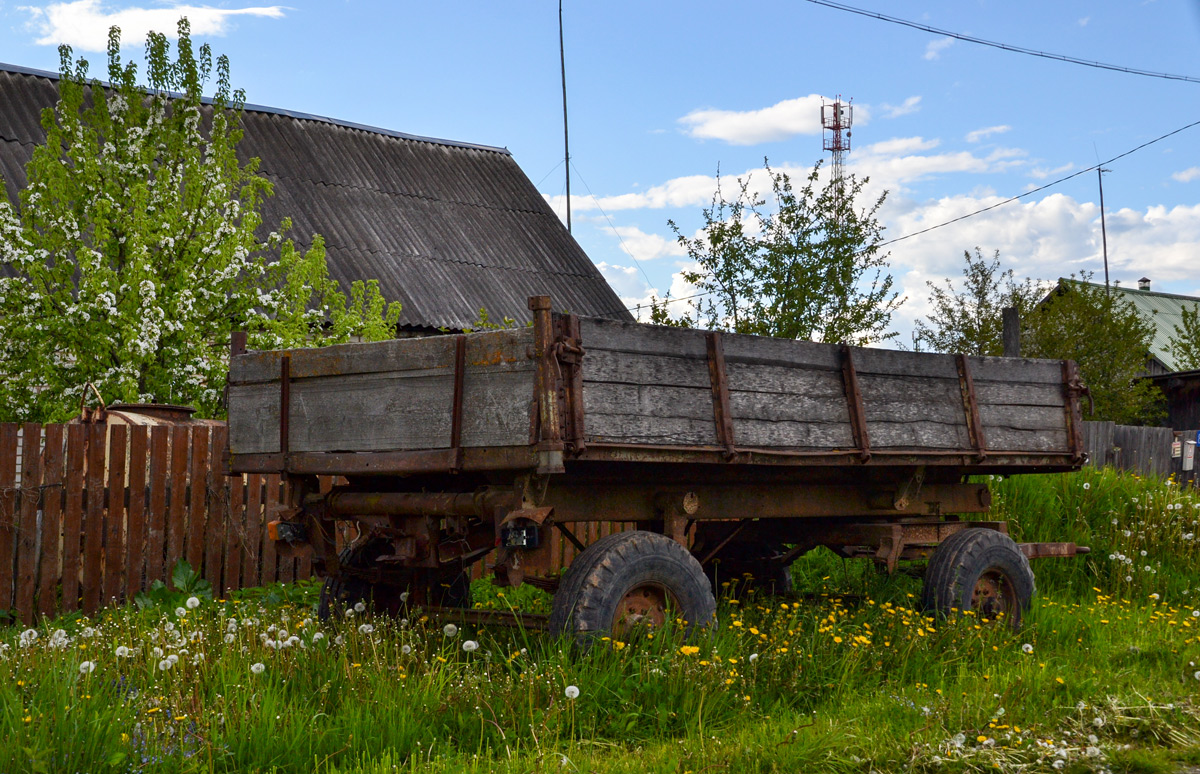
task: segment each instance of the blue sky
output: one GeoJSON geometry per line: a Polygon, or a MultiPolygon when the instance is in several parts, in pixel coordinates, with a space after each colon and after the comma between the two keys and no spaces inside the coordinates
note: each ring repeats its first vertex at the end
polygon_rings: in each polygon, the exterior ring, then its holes
{"type": "MultiPolygon", "coordinates": [[[[691,234],[713,192],[715,171],[766,181],[760,170],[765,156],[775,168],[802,174],[823,154],[818,120],[821,98],[852,97],[856,119],[846,167],[890,194],[881,214],[888,238],[896,238],[965,214],[1096,164],[1200,119],[1200,84],[1136,76],[1006,52],[806,2],[566,2],[565,11],[575,237],[631,306],[655,293],[690,294],[678,273],[686,264],[666,223],[672,218],[691,234]]],[[[57,42],[68,42],[99,65],[107,26],[117,22],[132,41],[148,27],[165,31],[181,13],[191,18],[195,37],[232,59],[234,84],[245,89],[249,101],[424,135],[507,147],[553,205],[563,208],[561,95],[556,0],[430,3],[343,1],[272,6],[243,2],[186,5],[148,0],[82,0],[66,3],[0,2],[0,62],[57,70],[57,42]]],[[[1095,1],[969,0],[860,0],[857,7],[974,37],[1121,66],[1200,78],[1200,0],[1095,1]]],[[[965,248],[995,252],[1020,276],[1049,279],[1086,269],[1103,275],[1096,173],[1092,172],[986,213],[889,246],[891,271],[907,300],[893,320],[903,335],[928,311],[926,281],[959,275],[965,248]]],[[[1111,276],[1127,285],[1149,275],[1156,290],[1200,295],[1200,126],[1114,162],[1104,180],[1111,276]]]]}

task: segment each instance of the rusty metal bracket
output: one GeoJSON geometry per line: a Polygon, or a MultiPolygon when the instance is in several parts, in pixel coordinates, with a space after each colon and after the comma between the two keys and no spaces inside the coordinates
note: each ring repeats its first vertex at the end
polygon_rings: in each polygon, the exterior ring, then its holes
{"type": "Polygon", "coordinates": [[[563,522],[553,522],[553,526],[560,531],[575,548],[580,552],[584,551],[586,547],[563,522]]]}
{"type": "Polygon", "coordinates": [[[1090,553],[1090,548],[1086,546],[1080,546],[1070,542],[1043,542],[1041,543],[1021,543],[1017,546],[1028,559],[1043,558],[1067,558],[1090,553]]]}
{"type": "Polygon", "coordinates": [[[699,560],[701,565],[706,565],[728,544],[752,522],[752,519],[745,518],[740,520],[737,526],[732,530],[715,546],[710,550],[699,560]]]}
{"type": "Polygon", "coordinates": [[[463,403],[463,393],[465,370],[466,336],[461,334],[456,336],[455,349],[454,381],[450,446],[453,450],[454,460],[451,472],[460,472],[462,465],[462,446],[461,442],[463,403]]]}
{"type": "Polygon", "coordinates": [[[579,319],[575,314],[557,316],[559,335],[554,345],[554,359],[559,372],[558,385],[563,402],[563,415],[566,421],[565,449],[576,456],[586,452],[582,367],[585,351],[582,346],[579,319]]]}
{"type": "Polygon", "coordinates": [[[732,461],[737,455],[735,444],[733,421],[731,410],[725,359],[721,333],[716,331],[706,332],[707,358],[712,394],[714,419],[718,443],[724,447],[726,461],[732,461]]]}
{"type": "Polygon", "coordinates": [[[1080,400],[1081,396],[1087,396],[1092,404],[1091,409],[1094,414],[1094,405],[1089,388],[1083,382],[1076,363],[1072,360],[1063,360],[1062,365],[1063,382],[1065,402],[1064,407],[1066,426],[1072,460],[1075,465],[1081,465],[1086,459],[1082,436],[1083,421],[1080,400]]]}
{"type": "Polygon", "coordinates": [[[872,454],[866,420],[865,409],[852,353],[852,349],[849,345],[841,344],[842,371],[849,412],[849,416],[854,439],[861,461],[866,462],[870,460],[872,454]]]}
{"type": "Polygon", "coordinates": [[[534,385],[536,416],[534,442],[539,453],[538,472],[543,474],[563,472],[562,454],[564,445],[561,439],[559,405],[559,369],[554,353],[554,335],[550,296],[535,296],[528,299],[528,305],[534,316],[534,354],[536,365],[534,385]]]}
{"type": "Polygon", "coordinates": [[[897,490],[892,501],[893,508],[898,511],[905,511],[911,503],[919,497],[924,480],[926,471],[925,466],[920,466],[915,469],[910,477],[906,479],[897,490]]]}
{"type": "Polygon", "coordinates": [[[967,356],[961,353],[956,356],[956,361],[959,378],[959,382],[966,419],[969,438],[976,451],[977,460],[982,463],[987,457],[987,447],[974,383],[967,356]]]}

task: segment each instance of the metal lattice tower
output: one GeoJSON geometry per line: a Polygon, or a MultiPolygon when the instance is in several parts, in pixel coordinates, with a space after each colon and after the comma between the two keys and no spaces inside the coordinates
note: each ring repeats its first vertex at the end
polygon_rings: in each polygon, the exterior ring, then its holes
{"type": "Polygon", "coordinates": [[[843,156],[850,151],[851,143],[852,106],[851,101],[842,102],[840,94],[832,104],[823,102],[821,112],[823,132],[823,149],[832,153],[832,175],[834,180],[841,181],[843,176],[843,156]]]}

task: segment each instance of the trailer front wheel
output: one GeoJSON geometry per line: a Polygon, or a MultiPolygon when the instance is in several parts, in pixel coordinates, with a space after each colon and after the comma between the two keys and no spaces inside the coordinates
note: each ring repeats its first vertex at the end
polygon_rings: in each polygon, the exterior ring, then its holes
{"type": "Polygon", "coordinates": [[[646,531],[628,531],[610,535],[589,546],[572,563],[554,598],[549,624],[552,634],[570,632],[583,646],[599,636],[608,635],[616,639],[628,639],[641,630],[658,628],[678,618],[689,632],[696,626],[708,626],[715,621],[716,601],[701,565],[686,549],[666,536],[646,531]]]}
{"type": "Polygon", "coordinates": [[[922,599],[925,610],[946,614],[956,611],[972,611],[982,618],[994,620],[1003,617],[1014,629],[1020,626],[1023,613],[1029,606],[1034,592],[1034,576],[1027,559],[1009,536],[993,529],[969,528],[953,534],[937,547],[926,570],[922,599]]]}

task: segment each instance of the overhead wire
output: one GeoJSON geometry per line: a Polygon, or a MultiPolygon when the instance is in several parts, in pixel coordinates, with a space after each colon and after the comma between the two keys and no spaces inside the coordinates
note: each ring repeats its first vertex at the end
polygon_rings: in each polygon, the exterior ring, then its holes
{"type": "Polygon", "coordinates": [[[1200,83],[1199,77],[1158,72],[1111,64],[1037,50],[988,40],[946,30],[829,0],[806,0],[810,3],[924,31],[1002,50],[1106,70],[1147,77],[1195,83],[1200,83]]]}

